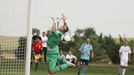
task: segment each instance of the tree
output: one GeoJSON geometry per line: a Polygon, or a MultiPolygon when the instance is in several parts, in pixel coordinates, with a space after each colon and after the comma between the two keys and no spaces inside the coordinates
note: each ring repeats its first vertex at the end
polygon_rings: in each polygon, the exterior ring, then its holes
{"type": "Polygon", "coordinates": [[[132,53],[131,54],[131,59],[130,63],[133,64],[134,64],[134,40],[130,40],[129,45],[131,49],[132,53]]]}
{"type": "MultiPolygon", "coordinates": [[[[110,60],[113,63],[119,63],[119,49],[120,47],[123,43],[123,39],[119,34],[119,40],[118,44],[116,40],[115,42],[115,40],[111,35],[107,36],[102,34],[102,33],[99,35],[97,35],[95,30],[93,29],[95,28],[87,28],[85,29],[77,29],[75,32],[74,36],[72,37],[74,40],[75,41],[71,41],[66,43],[62,42],[60,43],[60,47],[63,51],[68,52],[66,51],[71,50],[76,57],[77,55],[78,60],[80,57],[80,52],[78,51],[81,45],[84,41],[84,39],[88,37],[89,39],[90,37],[91,43],[92,47],[93,45],[93,49],[95,56],[96,57],[90,60],[93,62],[99,61],[99,62],[103,60],[108,63],[110,60]]],[[[131,40],[129,43],[130,46],[133,51],[134,45],[134,41],[131,40]]],[[[47,35],[50,36],[51,36],[51,32],[50,34],[47,35]]],[[[48,33],[50,32],[49,30],[48,33]]],[[[133,60],[134,62],[134,59],[133,60]]]]}
{"type": "Polygon", "coordinates": [[[113,63],[119,63],[119,51],[120,45],[116,44],[114,39],[113,39],[111,35],[107,36],[105,36],[104,39],[104,45],[103,46],[106,51],[106,53],[107,53],[109,58],[110,58],[113,63]]]}

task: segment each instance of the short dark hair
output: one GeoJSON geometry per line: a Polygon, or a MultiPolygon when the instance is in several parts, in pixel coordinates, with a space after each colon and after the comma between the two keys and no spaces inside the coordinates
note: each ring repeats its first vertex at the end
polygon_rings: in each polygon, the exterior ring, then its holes
{"type": "Polygon", "coordinates": [[[84,41],[86,41],[86,40],[91,38],[87,37],[84,37],[84,41]]]}
{"type": "Polygon", "coordinates": [[[66,22],[64,22],[64,26],[66,26],[66,28],[65,32],[67,32],[69,29],[69,27],[68,27],[66,22]]]}
{"type": "Polygon", "coordinates": [[[41,33],[45,33],[47,32],[43,32],[41,33]]]}

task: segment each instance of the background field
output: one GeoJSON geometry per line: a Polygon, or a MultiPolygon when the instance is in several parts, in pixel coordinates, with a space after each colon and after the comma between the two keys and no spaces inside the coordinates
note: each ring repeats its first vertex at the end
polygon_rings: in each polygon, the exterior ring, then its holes
{"type": "MultiPolygon", "coordinates": [[[[88,66],[88,70],[86,74],[87,75],[118,75],[118,65],[111,65],[97,64],[91,64],[88,66]]],[[[31,66],[31,75],[51,75],[49,74],[48,74],[47,69],[47,65],[43,63],[40,63],[37,71],[35,73],[34,68],[35,67],[31,66]]],[[[67,68],[66,70],[56,73],[55,75],[77,75],[77,68],[67,68]]],[[[131,67],[133,66],[130,66],[127,68],[126,75],[133,75],[134,73],[134,68],[131,67]]]]}

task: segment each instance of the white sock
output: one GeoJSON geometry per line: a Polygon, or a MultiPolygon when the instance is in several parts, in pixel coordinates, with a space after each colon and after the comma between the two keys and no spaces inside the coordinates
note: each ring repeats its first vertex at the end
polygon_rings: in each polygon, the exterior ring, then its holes
{"type": "Polygon", "coordinates": [[[122,71],[122,75],[125,75],[126,69],[123,69],[122,71]]]}
{"type": "Polygon", "coordinates": [[[124,69],[120,68],[119,73],[121,75],[122,75],[122,70],[124,69]]]}

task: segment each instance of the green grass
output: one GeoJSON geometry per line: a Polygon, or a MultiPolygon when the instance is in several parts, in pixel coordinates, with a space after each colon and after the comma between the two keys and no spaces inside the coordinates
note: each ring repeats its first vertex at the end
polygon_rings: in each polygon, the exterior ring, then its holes
{"type": "MultiPolygon", "coordinates": [[[[118,75],[118,66],[117,65],[113,65],[99,64],[96,63],[96,64],[91,63],[93,64],[89,64],[87,73],[85,74],[88,75],[118,75]]],[[[24,75],[24,70],[18,71],[20,70],[14,67],[14,69],[10,69],[10,67],[8,67],[4,68],[0,67],[0,75],[24,75]],[[23,73],[20,73],[21,72],[23,73]],[[19,73],[21,74],[18,74],[19,73]]],[[[44,64],[45,63],[40,63],[38,67],[38,69],[35,73],[34,68],[34,66],[31,66],[31,75],[50,75],[48,72],[47,68],[47,64],[46,63],[44,64]]],[[[77,75],[77,68],[68,68],[64,70],[55,74],[56,75],[77,75]]],[[[130,66],[127,68],[126,75],[133,75],[134,73],[134,66],[132,69],[132,66],[130,66]]],[[[4,66],[4,64],[7,64],[5,63],[3,64],[1,63],[0,62],[1,67],[3,65],[4,66]]],[[[10,65],[11,66],[16,66],[14,65],[10,65]]],[[[6,65],[5,66],[10,66],[8,65],[6,65]]],[[[21,65],[16,65],[18,66],[19,66],[21,65]]]]}
{"type": "MultiPolygon", "coordinates": [[[[88,67],[88,71],[87,71],[86,75],[118,75],[118,67],[116,66],[94,66],[92,65],[88,67]]],[[[31,75],[51,75],[49,74],[48,74],[47,65],[42,63],[40,63],[38,67],[38,70],[35,72],[32,66],[31,69],[31,75]]],[[[56,75],[77,75],[77,68],[68,68],[64,70],[55,74],[56,75]]],[[[126,75],[133,75],[134,73],[134,69],[131,68],[133,67],[128,67],[126,73],[126,75]]]]}
{"type": "MultiPolygon", "coordinates": [[[[116,65],[109,65],[97,63],[96,64],[92,63],[93,64],[89,64],[87,73],[85,74],[88,75],[118,75],[118,66],[116,65]]],[[[19,69],[17,69],[17,66],[25,66],[21,64],[15,65],[14,64],[10,65],[9,63],[6,65],[6,62],[2,62],[4,63],[0,63],[1,67],[0,68],[0,75],[24,75],[24,70],[19,71],[19,69]],[[6,66],[8,67],[3,68],[2,66],[6,66]],[[14,66],[13,68],[9,68],[12,66],[14,66]],[[23,73],[20,73],[21,72],[23,73]],[[21,74],[18,74],[19,73],[21,74]]],[[[50,75],[48,72],[47,68],[47,64],[46,63],[44,64],[45,63],[40,63],[38,67],[38,69],[35,73],[34,68],[34,66],[31,66],[31,75],[50,75]]],[[[56,75],[77,75],[77,68],[68,68],[64,70],[55,74],[56,75]]],[[[131,66],[130,66],[127,68],[126,75],[133,75],[134,73],[134,65],[133,67],[131,66]]],[[[16,62],[12,62],[10,63],[14,63],[16,62]]],[[[23,68],[25,67],[20,67],[23,68]]]]}

